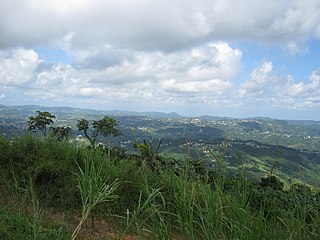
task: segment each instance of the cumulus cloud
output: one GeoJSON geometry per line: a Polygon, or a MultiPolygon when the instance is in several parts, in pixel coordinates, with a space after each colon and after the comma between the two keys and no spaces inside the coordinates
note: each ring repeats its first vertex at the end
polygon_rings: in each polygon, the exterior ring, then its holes
{"type": "Polygon", "coordinates": [[[135,52],[130,50],[115,48],[107,44],[103,44],[101,45],[95,46],[84,49],[70,49],[70,47],[66,47],[67,52],[71,55],[73,60],[72,64],[78,68],[95,69],[103,69],[119,65],[124,61],[132,60],[135,52]]]}
{"type": "Polygon", "coordinates": [[[282,87],[278,86],[276,97],[283,101],[285,100],[288,104],[287,105],[293,108],[315,107],[320,105],[320,70],[315,70],[317,71],[312,72],[309,78],[309,82],[296,82],[291,75],[289,76],[286,83],[282,87]]]}
{"type": "Polygon", "coordinates": [[[232,84],[228,81],[224,81],[220,79],[208,80],[204,82],[197,81],[185,82],[178,82],[174,79],[169,79],[171,80],[164,80],[161,84],[161,88],[166,91],[168,92],[181,93],[203,93],[220,94],[224,91],[232,86],[232,84]]]}
{"type": "MultiPolygon", "coordinates": [[[[273,73],[273,63],[269,61],[264,61],[251,71],[250,78],[239,85],[232,81],[238,74],[241,69],[242,50],[233,48],[225,42],[213,42],[182,51],[172,53],[135,51],[130,52],[128,59],[123,54],[123,59],[112,64],[107,64],[100,67],[79,67],[61,63],[49,63],[40,58],[35,51],[21,48],[0,52],[0,83],[1,87],[20,88],[25,88],[25,94],[39,99],[51,99],[57,101],[73,101],[77,100],[102,102],[127,100],[132,101],[146,101],[156,103],[178,104],[191,103],[205,103],[215,105],[223,104],[233,106],[243,103],[250,104],[265,103],[269,105],[278,106],[284,105],[291,108],[309,107],[319,105],[320,93],[320,70],[314,71],[310,76],[307,82],[297,82],[290,76],[286,77],[278,76],[273,73]]],[[[78,65],[86,64],[87,58],[91,58],[100,51],[89,54],[84,54],[79,58],[78,65]]]]}
{"type": "Polygon", "coordinates": [[[143,90],[150,97],[157,99],[162,99],[167,98],[168,94],[177,94],[176,98],[185,98],[186,94],[195,93],[201,94],[206,93],[205,97],[212,96],[223,93],[224,91],[232,86],[231,79],[238,73],[241,67],[241,60],[242,52],[238,49],[234,49],[226,43],[221,42],[217,42],[186,50],[173,53],[168,53],[154,52],[150,53],[146,52],[136,52],[131,60],[125,60],[120,65],[109,67],[104,71],[101,71],[91,83],[100,84],[118,85],[118,88],[129,87],[128,92],[132,92],[131,88],[136,90],[135,85],[140,88],[139,95],[143,90]]]}
{"type": "Polygon", "coordinates": [[[283,105],[293,108],[311,107],[319,105],[319,70],[312,73],[303,81],[296,81],[294,77],[278,76],[273,69],[278,67],[275,61],[257,59],[256,52],[250,56],[242,43],[262,42],[264,46],[284,46],[290,56],[308,53],[308,40],[320,39],[320,2],[316,0],[279,0],[276,5],[271,1],[241,0],[237,1],[229,0],[174,0],[170,1],[152,0],[113,1],[93,0],[48,0],[44,1],[36,0],[23,1],[15,0],[2,0],[0,4],[0,73],[1,100],[8,95],[9,90],[23,91],[25,96],[64,102],[69,101],[111,102],[115,101],[142,102],[166,104],[203,103],[215,105],[221,104],[231,106],[244,104],[256,106],[259,102],[276,106],[283,105]],[[39,47],[45,49],[49,46],[62,52],[70,58],[62,62],[46,61],[44,54],[36,52],[39,47]],[[249,59],[253,62],[262,61],[256,68],[248,70],[247,66],[242,66],[249,59]],[[244,53],[246,57],[244,63],[240,62],[244,53]]]}
{"type": "Polygon", "coordinates": [[[299,45],[296,43],[291,41],[287,43],[287,49],[289,53],[291,56],[295,56],[299,54],[303,54],[308,52],[308,47],[300,45],[299,45]]]}
{"type": "Polygon", "coordinates": [[[239,99],[237,99],[243,103],[256,104],[264,104],[260,107],[282,107],[294,109],[314,108],[320,106],[320,70],[317,70],[311,73],[307,81],[297,81],[290,75],[286,77],[273,74],[273,62],[265,61],[252,71],[250,79],[242,83],[238,92],[239,99]]]}
{"type": "Polygon", "coordinates": [[[252,95],[257,96],[262,95],[260,96],[265,96],[267,90],[271,88],[272,89],[273,89],[275,81],[277,81],[277,78],[273,76],[272,72],[273,68],[273,66],[272,62],[267,61],[263,61],[260,66],[253,70],[251,74],[251,78],[243,83],[240,88],[239,93],[241,97],[252,95]]]}
{"type": "Polygon", "coordinates": [[[78,93],[80,96],[87,97],[93,97],[99,95],[103,93],[103,90],[99,88],[85,87],[83,88],[81,88],[78,93]]]}
{"type": "Polygon", "coordinates": [[[275,4],[268,0],[259,1],[249,0],[234,1],[230,0],[208,0],[190,1],[173,0],[169,2],[157,0],[116,1],[88,0],[79,1],[75,0],[49,0],[45,1],[33,0],[27,1],[5,0],[0,2],[0,48],[4,48],[18,45],[27,47],[31,47],[61,39],[68,35],[73,47],[81,49],[106,43],[115,47],[144,50],[157,50],[172,51],[208,41],[240,39],[279,42],[294,42],[313,37],[319,37],[320,15],[320,3],[316,0],[280,0],[275,4]]]}
{"type": "Polygon", "coordinates": [[[320,6],[319,1],[315,0],[306,0],[300,1],[296,0],[298,1],[293,1],[293,5],[289,8],[286,9],[283,15],[278,17],[271,26],[271,30],[275,33],[280,33],[284,36],[287,36],[287,38],[291,38],[296,34],[296,39],[303,38],[309,35],[316,35],[316,31],[319,26],[320,17],[318,13],[320,6]]]}
{"type": "Polygon", "coordinates": [[[18,49],[6,51],[0,51],[0,85],[22,85],[27,83],[32,80],[33,74],[37,66],[41,62],[37,53],[33,50],[29,50],[18,48],[18,49]]]}
{"type": "Polygon", "coordinates": [[[181,101],[189,100],[196,101],[203,102],[215,98],[233,86],[231,79],[237,75],[241,68],[241,50],[233,48],[225,42],[212,42],[198,47],[172,53],[135,51],[131,51],[127,59],[125,53],[122,59],[110,65],[108,60],[98,67],[86,66],[88,60],[100,54],[99,51],[89,53],[75,52],[80,56],[77,63],[73,65],[60,63],[48,63],[41,59],[33,50],[21,49],[13,50],[14,54],[3,51],[0,65],[2,80],[1,85],[7,85],[19,87],[27,83],[28,87],[26,94],[42,98],[63,99],[79,97],[83,98],[112,99],[123,99],[159,101],[167,99],[169,95],[173,95],[181,101]]]}

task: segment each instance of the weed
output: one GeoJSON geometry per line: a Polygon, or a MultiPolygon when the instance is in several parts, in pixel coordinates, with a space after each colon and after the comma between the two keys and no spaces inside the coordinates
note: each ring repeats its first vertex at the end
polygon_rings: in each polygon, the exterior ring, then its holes
{"type": "Polygon", "coordinates": [[[94,162],[93,159],[86,158],[84,164],[83,170],[78,164],[79,173],[75,173],[77,177],[78,185],[81,195],[82,205],[82,209],[81,218],[71,237],[72,240],[76,239],[76,238],[79,233],[84,222],[85,222],[89,215],[96,206],[101,203],[111,201],[117,198],[114,192],[117,188],[119,184],[116,180],[110,184],[106,183],[101,174],[103,166],[101,163],[98,167],[94,162]]]}

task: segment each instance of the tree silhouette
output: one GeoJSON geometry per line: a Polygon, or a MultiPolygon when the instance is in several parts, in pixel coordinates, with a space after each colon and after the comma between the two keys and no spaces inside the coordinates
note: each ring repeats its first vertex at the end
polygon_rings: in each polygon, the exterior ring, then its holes
{"type": "Polygon", "coordinates": [[[47,132],[48,128],[49,125],[53,124],[53,119],[56,118],[55,116],[48,112],[42,112],[38,110],[36,111],[37,115],[35,116],[30,116],[28,121],[27,122],[29,131],[35,132],[38,130],[40,130],[44,136],[45,137],[47,136],[47,132]]]}
{"type": "Polygon", "coordinates": [[[56,137],[58,141],[62,141],[66,139],[70,136],[71,132],[72,129],[69,127],[57,126],[59,127],[52,127],[50,128],[50,132],[56,137]]]}
{"type": "Polygon", "coordinates": [[[79,131],[83,131],[85,136],[89,140],[92,147],[94,148],[95,146],[96,140],[99,135],[101,135],[105,137],[112,136],[118,136],[122,135],[121,131],[116,128],[117,124],[116,120],[107,116],[104,117],[104,118],[98,121],[92,121],[92,132],[90,137],[88,133],[90,123],[88,120],[84,119],[78,120],[77,127],[79,131]]]}

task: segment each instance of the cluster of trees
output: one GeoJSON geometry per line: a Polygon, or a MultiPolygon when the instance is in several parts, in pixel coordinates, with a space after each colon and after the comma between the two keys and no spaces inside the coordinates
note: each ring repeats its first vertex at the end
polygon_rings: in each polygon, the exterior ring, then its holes
{"type": "MultiPolygon", "coordinates": [[[[122,132],[117,128],[117,121],[113,118],[105,116],[100,120],[94,120],[91,122],[85,119],[81,119],[77,122],[76,126],[78,130],[84,133],[84,135],[89,141],[92,148],[96,148],[97,138],[99,136],[107,137],[111,136],[113,137],[122,135],[122,132]]],[[[36,116],[30,116],[27,122],[28,126],[28,130],[34,132],[40,131],[46,139],[48,134],[54,137],[59,141],[66,140],[71,134],[72,130],[70,127],[62,126],[53,127],[55,116],[48,112],[36,111],[36,116]]],[[[148,166],[152,169],[155,170],[157,167],[156,161],[158,157],[158,152],[162,142],[161,138],[155,149],[150,142],[145,140],[139,141],[135,136],[133,131],[133,134],[135,139],[133,147],[141,158],[142,159],[147,162],[148,166]]]]}
{"type": "MultiPolygon", "coordinates": [[[[103,119],[96,121],[92,121],[91,125],[93,126],[89,130],[90,124],[89,120],[84,119],[78,120],[76,125],[78,130],[83,132],[85,136],[89,141],[92,147],[94,148],[96,144],[97,137],[100,135],[105,137],[112,136],[118,136],[122,135],[121,131],[115,127],[118,125],[116,120],[108,116],[104,116],[103,119]]],[[[34,132],[40,131],[45,138],[50,133],[60,141],[67,139],[71,134],[72,129],[70,127],[62,126],[56,126],[58,127],[49,126],[54,124],[54,119],[57,117],[48,112],[37,111],[36,112],[36,116],[30,116],[27,122],[28,126],[28,130],[34,132]]]]}

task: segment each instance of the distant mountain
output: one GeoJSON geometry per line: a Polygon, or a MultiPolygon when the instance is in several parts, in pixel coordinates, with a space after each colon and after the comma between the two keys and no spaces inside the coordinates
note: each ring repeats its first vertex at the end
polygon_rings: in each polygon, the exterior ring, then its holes
{"type": "Polygon", "coordinates": [[[302,125],[309,126],[316,125],[320,126],[320,121],[308,120],[288,120],[289,123],[296,125],[302,125]]]}
{"type": "Polygon", "coordinates": [[[207,121],[224,120],[231,119],[235,119],[237,118],[225,117],[212,116],[208,115],[203,115],[199,117],[196,118],[207,121]]]}
{"type": "Polygon", "coordinates": [[[69,107],[47,107],[36,105],[25,105],[17,106],[1,105],[0,103],[0,110],[3,114],[6,110],[7,113],[19,111],[21,115],[26,115],[24,114],[33,115],[36,110],[43,111],[47,111],[57,115],[73,114],[94,115],[99,115],[122,116],[141,116],[161,119],[166,118],[183,118],[183,116],[177,113],[173,112],[168,113],[152,111],[148,112],[125,111],[119,110],[108,110],[110,111],[102,110],[84,109],[69,107]]]}
{"type": "MultiPolygon", "coordinates": [[[[212,134],[205,137],[207,138],[226,137],[231,140],[252,140],[267,144],[277,145],[277,143],[284,146],[298,149],[316,151],[320,151],[320,121],[290,120],[280,120],[268,118],[258,118],[260,117],[242,119],[236,118],[211,116],[205,115],[198,117],[185,117],[173,112],[172,113],[152,112],[141,112],[114,110],[110,111],[85,109],[66,107],[46,107],[33,105],[19,106],[14,106],[0,105],[0,126],[3,134],[7,134],[6,129],[11,128],[10,133],[14,133],[14,129],[26,129],[26,123],[28,117],[35,114],[35,110],[48,111],[57,116],[56,125],[66,125],[75,128],[77,120],[84,118],[91,120],[96,120],[107,114],[115,118],[119,121],[119,126],[127,126],[129,130],[133,127],[145,128],[144,136],[162,137],[161,132],[174,134],[177,130],[186,129],[190,131],[195,126],[202,127],[202,130],[212,134]]],[[[195,137],[204,137],[201,134],[195,137]]]]}
{"type": "Polygon", "coordinates": [[[172,118],[176,119],[179,118],[183,118],[184,116],[174,112],[166,113],[153,111],[147,112],[126,111],[118,110],[114,110],[112,111],[107,111],[108,114],[114,116],[141,116],[155,118],[163,119],[164,118],[172,118]]]}

